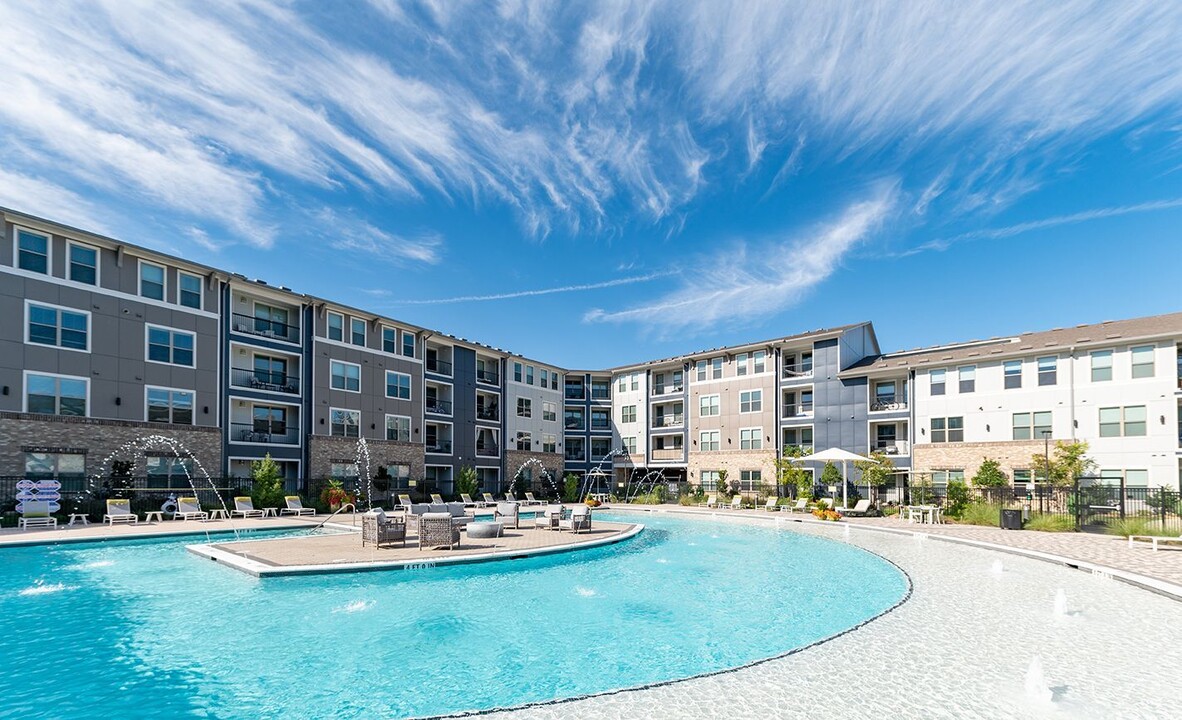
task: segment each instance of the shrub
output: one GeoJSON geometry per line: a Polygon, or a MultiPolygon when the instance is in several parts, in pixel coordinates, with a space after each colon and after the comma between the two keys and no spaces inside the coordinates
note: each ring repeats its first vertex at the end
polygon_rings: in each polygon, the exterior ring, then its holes
{"type": "Polygon", "coordinates": [[[885,517],[889,517],[897,515],[900,511],[898,506],[891,505],[887,505],[880,508],[881,514],[885,517]]]}
{"type": "Polygon", "coordinates": [[[693,495],[687,494],[680,496],[678,501],[679,505],[686,506],[692,506],[697,504],[697,503],[693,495]]]}
{"type": "Polygon", "coordinates": [[[471,466],[463,466],[459,471],[456,484],[458,492],[474,497],[477,495],[479,488],[479,480],[475,468],[471,466]]]}
{"type": "Polygon", "coordinates": [[[842,519],[842,515],[838,511],[821,508],[817,508],[812,511],[812,514],[818,519],[826,521],[837,521],[842,519]]]}
{"type": "Polygon", "coordinates": [[[262,460],[254,461],[251,467],[253,483],[253,487],[251,495],[253,504],[256,508],[277,507],[284,505],[284,485],[280,470],[278,466],[268,452],[262,460]]]}
{"type": "Polygon", "coordinates": [[[1030,520],[1025,524],[1025,529],[1046,532],[1071,532],[1075,530],[1075,526],[1074,517],[1059,515],[1040,514],[1032,516],[1030,520]]]}
{"type": "Polygon", "coordinates": [[[563,502],[577,502],[579,493],[579,477],[573,473],[569,473],[564,477],[563,484],[563,502]]]}
{"type": "Polygon", "coordinates": [[[1163,528],[1160,520],[1153,518],[1145,518],[1141,517],[1127,518],[1115,518],[1107,522],[1105,532],[1109,534],[1126,537],[1130,535],[1141,535],[1177,537],[1181,534],[1177,528],[1163,528]]]}
{"type": "Polygon", "coordinates": [[[982,502],[970,502],[963,510],[958,519],[959,523],[998,527],[1000,523],[1000,515],[1001,505],[982,502]]]}
{"type": "Polygon", "coordinates": [[[961,481],[950,481],[947,485],[947,492],[945,504],[945,514],[954,518],[960,517],[961,514],[970,503],[971,499],[967,485],[961,481]]]}
{"type": "Polygon", "coordinates": [[[973,485],[980,487],[999,487],[1007,485],[1009,481],[1007,475],[1002,471],[998,462],[989,458],[985,458],[982,462],[977,473],[973,476],[972,481],[973,485]]]}

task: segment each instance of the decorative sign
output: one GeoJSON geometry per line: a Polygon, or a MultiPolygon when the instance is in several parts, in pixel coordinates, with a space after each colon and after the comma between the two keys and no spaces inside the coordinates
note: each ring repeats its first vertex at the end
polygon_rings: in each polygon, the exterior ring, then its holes
{"type": "Polygon", "coordinates": [[[22,479],[16,483],[16,498],[17,502],[16,511],[24,513],[24,502],[48,502],[48,509],[50,513],[60,511],[60,503],[59,505],[61,484],[57,479],[44,479],[40,480],[22,479]]]}

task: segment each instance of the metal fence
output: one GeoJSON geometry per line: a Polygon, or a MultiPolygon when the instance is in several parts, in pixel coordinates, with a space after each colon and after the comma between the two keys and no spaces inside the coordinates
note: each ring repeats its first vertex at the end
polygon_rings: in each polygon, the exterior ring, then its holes
{"type": "MultiPolygon", "coordinates": [[[[972,499],[999,506],[1023,509],[1027,517],[1052,516],[1062,518],[1079,531],[1102,532],[1119,521],[1136,521],[1146,525],[1146,531],[1182,532],[1182,492],[1167,488],[1127,487],[1115,484],[1095,484],[1084,481],[1068,486],[1057,486],[1039,483],[1029,487],[1009,486],[979,488],[970,486],[969,492],[972,499]]],[[[911,487],[912,502],[924,503],[923,492],[933,493],[933,488],[911,487]]],[[[947,504],[946,491],[935,495],[931,501],[947,504]]]]}

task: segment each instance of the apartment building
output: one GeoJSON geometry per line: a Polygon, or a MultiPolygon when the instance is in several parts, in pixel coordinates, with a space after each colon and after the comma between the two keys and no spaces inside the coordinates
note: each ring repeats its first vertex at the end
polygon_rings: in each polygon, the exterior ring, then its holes
{"type": "Polygon", "coordinates": [[[513,356],[506,361],[507,371],[504,384],[506,443],[505,454],[505,481],[511,481],[519,474],[528,487],[548,488],[552,487],[542,479],[548,475],[555,488],[561,487],[564,459],[560,449],[563,445],[563,428],[559,413],[563,410],[564,377],[559,368],[519,356],[513,356]]]}
{"type": "Polygon", "coordinates": [[[135,473],[160,477],[162,483],[184,482],[184,473],[198,465],[215,470],[221,466],[222,430],[219,380],[221,288],[227,277],[220,271],[9,210],[0,210],[4,238],[0,245],[0,474],[62,479],[65,487],[80,487],[85,475],[109,472],[109,459],[121,446],[153,433],[180,442],[193,456],[181,458],[155,447],[136,459],[135,473]]]}
{"type": "Polygon", "coordinates": [[[612,377],[611,373],[580,370],[568,370],[563,377],[563,444],[564,474],[574,474],[582,482],[589,472],[602,477],[601,485],[606,486],[606,474],[610,474],[610,461],[608,457],[618,445],[614,438],[612,415],[612,377]]]}

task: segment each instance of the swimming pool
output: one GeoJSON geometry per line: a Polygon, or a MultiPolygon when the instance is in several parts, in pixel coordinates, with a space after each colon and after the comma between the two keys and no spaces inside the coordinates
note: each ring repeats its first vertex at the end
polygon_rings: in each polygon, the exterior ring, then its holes
{"type": "Polygon", "coordinates": [[[99,717],[134,707],[137,718],[203,714],[226,718],[270,716],[300,717],[417,716],[512,706],[660,682],[735,667],[802,647],[846,630],[895,606],[908,594],[909,580],[892,564],[859,548],[820,537],[663,517],[649,523],[642,535],[614,546],[554,556],[408,572],[255,579],[184,552],[193,538],[0,549],[0,634],[9,640],[0,661],[0,697],[15,716],[99,717]]]}

